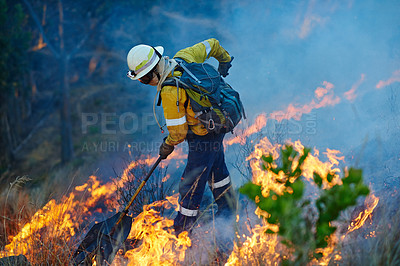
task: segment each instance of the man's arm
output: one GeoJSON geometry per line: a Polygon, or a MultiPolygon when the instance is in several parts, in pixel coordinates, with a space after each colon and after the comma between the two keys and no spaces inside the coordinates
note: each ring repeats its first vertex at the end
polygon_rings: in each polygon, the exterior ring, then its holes
{"type": "Polygon", "coordinates": [[[213,57],[222,63],[229,62],[231,61],[231,57],[227,51],[219,44],[219,41],[214,38],[211,38],[187,48],[180,50],[174,57],[174,58],[178,57],[183,59],[187,62],[190,63],[194,62],[199,63],[203,63],[207,58],[213,57]]]}

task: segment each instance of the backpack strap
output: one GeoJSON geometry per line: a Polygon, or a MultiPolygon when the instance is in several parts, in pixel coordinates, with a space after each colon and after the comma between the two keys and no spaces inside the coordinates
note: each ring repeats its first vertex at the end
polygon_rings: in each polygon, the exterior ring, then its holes
{"type": "MultiPolygon", "coordinates": [[[[187,84],[183,83],[178,77],[169,77],[162,83],[162,87],[167,86],[176,86],[177,90],[177,100],[176,105],[177,103],[178,113],[179,111],[179,87],[183,88],[185,91],[187,98],[186,96],[186,100],[184,104],[185,109],[187,108],[188,104],[189,97],[186,92],[185,88],[189,88],[187,84]]],[[[157,103],[157,107],[161,105],[162,98],[161,100],[161,93],[160,91],[159,98],[157,103]]]]}
{"type": "Polygon", "coordinates": [[[189,75],[197,82],[200,84],[201,84],[201,81],[198,79],[197,78],[191,71],[186,68],[185,63],[179,58],[177,58],[175,59],[179,66],[189,75]]]}
{"type": "Polygon", "coordinates": [[[162,83],[161,87],[168,86],[176,86],[175,78],[176,80],[177,78],[175,77],[169,77],[162,83]]]}
{"type": "Polygon", "coordinates": [[[161,96],[161,92],[162,91],[158,92],[158,97],[157,106],[160,106],[162,101],[161,96]]]}
{"type": "Polygon", "coordinates": [[[178,79],[175,79],[177,91],[177,99],[176,103],[178,111],[179,114],[179,83],[178,79]]]}

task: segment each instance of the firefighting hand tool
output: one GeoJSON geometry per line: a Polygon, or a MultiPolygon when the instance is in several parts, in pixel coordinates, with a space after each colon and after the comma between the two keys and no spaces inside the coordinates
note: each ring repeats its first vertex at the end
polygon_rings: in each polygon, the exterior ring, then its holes
{"type": "Polygon", "coordinates": [[[132,217],[127,215],[130,207],[137,196],[152,174],[155,169],[162,160],[161,156],[159,156],[147,175],[141,183],[122,212],[119,212],[110,218],[102,222],[96,224],[91,228],[82,241],[74,254],[71,265],[92,265],[95,260],[96,265],[110,265],[112,262],[117,252],[123,245],[129,235],[132,224],[132,217]]]}

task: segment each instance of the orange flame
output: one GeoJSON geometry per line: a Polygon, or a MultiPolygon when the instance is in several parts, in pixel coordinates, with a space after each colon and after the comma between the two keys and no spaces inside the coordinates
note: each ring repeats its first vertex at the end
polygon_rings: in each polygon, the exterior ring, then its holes
{"type": "Polygon", "coordinates": [[[172,175],[168,174],[164,176],[162,180],[162,182],[166,182],[171,176],[172,175]]]}
{"type": "MultiPolygon", "coordinates": [[[[286,250],[287,248],[278,243],[277,235],[266,234],[265,231],[269,229],[275,232],[279,230],[277,226],[270,225],[264,219],[261,224],[257,225],[252,229],[248,229],[252,236],[241,236],[237,234],[238,243],[235,243],[233,252],[230,256],[226,265],[240,265],[244,264],[248,265],[257,264],[261,261],[270,265],[278,265],[280,259],[278,250],[286,250]]],[[[279,151],[283,145],[272,145],[268,138],[262,138],[252,153],[246,160],[250,161],[253,177],[252,183],[262,185],[262,194],[266,197],[271,189],[278,194],[282,194],[286,188],[284,185],[273,181],[280,178],[280,176],[270,171],[265,171],[262,166],[260,160],[263,155],[271,154],[275,160],[279,157],[279,151]]],[[[340,171],[337,167],[340,161],[344,161],[344,156],[340,156],[340,151],[327,149],[324,153],[328,160],[324,163],[318,158],[319,154],[318,150],[314,148],[314,154],[309,154],[303,165],[303,176],[310,181],[313,177],[313,173],[317,172],[323,177],[329,173],[334,174],[334,179],[329,183],[327,179],[323,180],[323,188],[328,188],[341,183],[339,175],[340,171]]],[[[323,256],[317,263],[321,265],[327,265],[333,252],[338,239],[332,235],[328,242],[328,247],[322,250],[323,256]]],[[[304,147],[299,140],[293,143],[288,141],[300,155],[304,154],[304,147]]],[[[258,208],[254,211],[259,217],[269,215],[258,208]]],[[[318,93],[323,96],[324,92],[320,90],[318,93]]],[[[295,161],[293,167],[297,166],[295,161]]]]}
{"type": "Polygon", "coordinates": [[[111,201],[110,197],[114,194],[115,189],[111,182],[102,186],[95,176],[90,176],[88,182],[81,186],[77,186],[68,196],[64,196],[58,204],[53,198],[45,206],[34,214],[30,221],[22,228],[18,234],[10,239],[10,243],[6,245],[5,250],[0,252],[0,257],[23,254],[27,256],[31,261],[35,261],[35,254],[32,253],[37,242],[40,241],[42,246],[46,244],[50,246],[54,245],[54,239],[62,239],[65,244],[75,235],[79,225],[83,223],[84,219],[81,214],[92,215],[93,210],[101,210],[97,206],[100,202],[108,208],[110,208],[111,201]],[[78,197],[77,192],[83,192],[85,191],[90,192],[86,200],[83,196],[78,197]]]}
{"type": "MultiPolygon", "coordinates": [[[[263,189],[263,193],[266,197],[268,195],[268,191],[272,190],[278,194],[282,194],[285,188],[284,184],[274,182],[274,180],[279,179],[279,176],[270,171],[265,171],[260,163],[260,160],[263,155],[271,154],[275,160],[279,157],[279,153],[278,153],[282,146],[281,144],[272,145],[266,136],[259,143],[255,145],[255,150],[246,160],[250,161],[250,165],[252,169],[254,183],[262,185],[263,189]]],[[[340,169],[336,167],[339,163],[339,161],[344,161],[344,156],[337,156],[341,151],[327,149],[325,153],[328,159],[327,163],[319,160],[319,151],[314,148],[314,154],[309,154],[307,158],[304,162],[303,171],[303,176],[309,181],[313,179],[313,173],[316,172],[323,177],[329,173],[334,174],[334,179],[329,183],[327,179],[323,180],[323,188],[331,187],[336,184],[341,184],[341,180],[339,176],[340,169]]],[[[300,156],[304,154],[304,147],[299,140],[293,143],[288,140],[287,144],[291,144],[300,155],[300,156]]],[[[296,163],[295,165],[292,167],[296,167],[296,163]]]]}
{"type": "MultiPolygon", "coordinates": [[[[98,206],[106,205],[107,209],[116,207],[115,196],[116,185],[111,182],[103,185],[95,176],[91,176],[86,184],[76,187],[68,196],[64,196],[58,204],[54,199],[50,201],[32,217],[31,221],[24,226],[18,234],[10,239],[11,243],[6,246],[4,251],[0,251],[0,257],[23,254],[33,263],[37,262],[35,255],[35,249],[38,245],[32,244],[40,241],[41,247],[52,246],[47,243],[46,237],[50,239],[62,239],[65,243],[69,241],[77,234],[79,226],[85,221],[96,211],[101,211],[98,206]],[[43,236],[43,232],[49,235],[43,236]]],[[[185,253],[191,245],[191,240],[185,231],[176,237],[172,228],[173,220],[164,217],[156,210],[161,207],[178,210],[178,196],[174,195],[162,200],[143,207],[143,212],[137,216],[133,222],[129,238],[141,244],[126,252],[123,257],[130,266],[139,264],[148,265],[173,265],[185,263],[185,253]]],[[[237,240],[226,265],[256,264],[260,262],[272,264],[279,264],[281,250],[287,249],[278,242],[277,234],[266,234],[265,230],[269,229],[275,232],[279,230],[277,226],[268,224],[264,219],[253,227],[247,226],[247,234],[236,234],[237,240]]],[[[252,165],[253,182],[263,186],[263,194],[267,195],[272,190],[281,194],[285,188],[272,180],[279,178],[279,175],[263,170],[260,161],[261,155],[272,154],[273,158],[278,158],[281,145],[272,145],[268,138],[263,138],[255,147],[253,153],[245,159],[252,165]]],[[[303,174],[307,181],[313,179],[313,172],[318,172],[322,177],[329,173],[333,173],[334,177],[332,181],[323,180],[324,188],[340,183],[338,164],[345,159],[339,151],[327,149],[324,153],[328,161],[322,162],[319,158],[319,151],[315,149],[313,154],[309,154],[304,163],[303,174]]],[[[361,213],[358,219],[354,221],[348,229],[348,233],[360,227],[371,214],[378,203],[379,199],[372,195],[370,200],[366,201],[367,209],[361,213]]],[[[119,186],[123,186],[135,167],[142,165],[152,165],[157,157],[147,157],[130,163],[124,171],[120,180],[115,181],[119,186]]],[[[323,250],[324,258],[317,263],[327,264],[337,241],[333,235],[329,242],[329,246],[323,250]]],[[[166,161],[170,163],[172,159],[181,159],[186,157],[181,148],[176,150],[166,161]]],[[[304,147],[300,141],[289,142],[301,156],[304,151],[304,147]]],[[[326,90],[320,89],[316,94],[323,98],[329,93],[330,85],[326,84],[326,90]]],[[[263,210],[257,208],[254,213],[259,217],[267,215],[263,210]]],[[[70,257],[71,251],[63,251],[70,257]]],[[[335,258],[340,259],[337,253],[335,258]]],[[[58,252],[55,248],[54,252],[58,252]]]]}
{"type": "Polygon", "coordinates": [[[345,92],[344,94],[345,98],[351,102],[352,102],[357,98],[357,94],[355,93],[359,86],[364,82],[365,78],[365,74],[361,74],[361,78],[354,84],[353,85],[350,90],[345,92]]]}
{"type": "Polygon", "coordinates": [[[251,231],[252,236],[247,236],[245,235],[241,236],[237,234],[238,243],[234,242],[234,249],[225,265],[258,265],[262,262],[269,262],[268,265],[279,265],[275,262],[278,262],[279,254],[277,251],[278,240],[276,234],[266,234],[265,231],[270,227],[264,221],[262,225],[256,225],[251,231]]]}
{"type": "Polygon", "coordinates": [[[377,83],[376,88],[378,89],[382,89],[384,87],[396,82],[400,82],[400,69],[395,71],[394,71],[392,75],[388,80],[384,81],[382,80],[377,83]]]}
{"type": "Polygon", "coordinates": [[[366,205],[366,209],[360,212],[358,216],[352,221],[348,227],[348,229],[347,234],[358,229],[362,227],[367,219],[367,218],[372,217],[372,214],[375,208],[378,204],[379,202],[379,198],[372,194],[366,198],[365,201],[364,205],[366,205]]]}
{"type": "MultiPolygon", "coordinates": [[[[60,253],[64,253],[64,261],[68,261],[74,250],[69,250],[69,242],[83,223],[89,221],[94,212],[102,212],[101,205],[110,212],[117,206],[115,194],[117,186],[115,185],[123,186],[128,179],[126,178],[132,174],[131,170],[140,165],[151,165],[155,162],[156,158],[148,157],[130,163],[123,173],[121,178],[116,181],[103,184],[94,176],[90,176],[88,182],[75,188],[69,195],[62,198],[59,203],[54,199],[49,201],[43,208],[36,212],[28,223],[22,228],[18,234],[10,238],[10,242],[3,251],[0,251],[0,257],[19,255],[25,255],[31,263],[38,264],[43,263],[43,258],[37,258],[36,255],[37,246],[45,248],[52,247],[49,251],[51,258],[46,257],[45,262],[54,261],[60,265],[60,253]],[[62,243],[53,243],[54,239],[62,240],[62,243]]],[[[177,237],[173,233],[172,225],[174,221],[162,217],[152,208],[162,206],[166,208],[178,208],[178,196],[167,197],[166,201],[156,202],[151,205],[144,207],[143,213],[136,218],[132,226],[131,237],[138,238],[137,235],[155,234],[154,238],[162,239],[158,245],[160,257],[159,261],[163,262],[168,261],[173,261],[173,253],[176,257],[176,261],[181,261],[184,257],[185,251],[190,245],[190,240],[187,236],[187,233],[183,233],[177,237]],[[172,248],[168,251],[166,247],[166,242],[172,248]]],[[[132,250],[129,254],[142,254],[139,250],[144,250],[148,247],[142,246],[141,248],[132,250]]],[[[183,152],[178,149],[174,157],[181,157],[183,152]]],[[[150,249],[152,252],[158,246],[152,242],[150,249]]],[[[151,239],[146,235],[145,244],[151,239]]],[[[140,261],[145,260],[142,257],[140,261]]]]}
{"type": "MultiPolygon", "coordinates": [[[[38,42],[38,44],[31,48],[32,51],[37,51],[42,49],[43,48],[47,46],[43,39],[43,36],[44,35],[40,34],[38,42]]],[[[46,22],[45,18],[46,18],[47,5],[44,5],[43,8],[42,25],[43,26],[45,26],[46,22]]]]}
{"type": "Polygon", "coordinates": [[[365,239],[372,238],[376,237],[376,232],[374,231],[370,232],[365,238],[365,239]]]}
{"type": "Polygon", "coordinates": [[[42,49],[48,45],[43,41],[43,35],[41,34],[38,41],[38,44],[31,48],[33,52],[34,51],[37,51],[42,49]]]}
{"type": "Polygon", "coordinates": [[[250,126],[242,132],[240,132],[237,136],[226,141],[226,145],[232,145],[236,143],[242,144],[246,143],[246,138],[258,132],[267,125],[268,119],[274,119],[280,122],[284,119],[287,120],[291,119],[300,120],[303,114],[309,113],[314,109],[318,109],[324,107],[337,105],[340,101],[340,97],[334,96],[333,91],[334,85],[326,81],[323,82],[324,87],[319,87],[315,90],[315,94],[316,100],[314,99],[309,103],[299,107],[297,107],[291,103],[288,106],[285,110],[274,111],[268,117],[265,113],[257,116],[255,122],[250,126]]]}
{"type": "Polygon", "coordinates": [[[174,233],[172,228],[174,221],[161,216],[160,213],[152,208],[159,207],[170,208],[174,205],[177,206],[178,193],[173,197],[168,197],[167,200],[159,201],[149,205],[144,206],[143,212],[136,217],[131,229],[128,239],[134,239],[141,242],[140,247],[127,251],[125,255],[129,262],[129,265],[176,265],[177,261],[183,261],[185,257],[185,252],[187,248],[191,246],[191,241],[187,232],[183,232],[177,237],[174,233]]]}
{"type": "Polygon", "coordinates": [[[99,61],[99,59],[95,57],[92,57],[89,62],[89,75],[93,74],[94,70],[95,71],[99,61]]]}

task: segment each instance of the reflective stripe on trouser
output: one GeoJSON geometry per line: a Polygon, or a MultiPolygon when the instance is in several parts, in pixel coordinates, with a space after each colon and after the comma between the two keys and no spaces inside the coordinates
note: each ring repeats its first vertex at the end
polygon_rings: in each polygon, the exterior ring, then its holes
{"type": "MultiPolygon", "coordinates": [[[[218,206],[218,212],[223,212],[227,214],[233,213],[234,207],[227,203],[234,200],[226,199],[233,195],[233,190],[229,188],[231,184],[228,170],[225,163],[224,154],[224,150],[222,142],[225,134],[200,136],[192,134],[187,137],[187,141],[189,146],[189,150],[187,162],[179,187],[180,199],[180,207],[190,210],[198,210],[200,205],[207,182],[213,185],[212,192],[218,206]],[[221,196],[221,193],[226,193],[226,195],[221,196]]],[[[179,212],[174,222],[174,226],[182,226],[186,228],[192,225],[196,218],[192,216],[186,216],[184,212],[179,212]]]]}
{"type": "Polygon", "coordinates": [[[196,209],[197,210],[193,210],[187,209],[181,206],[179,206],[179,211],[182,215],[192,217],[196,217],[198,214],[198,210],[196,209]]]}

